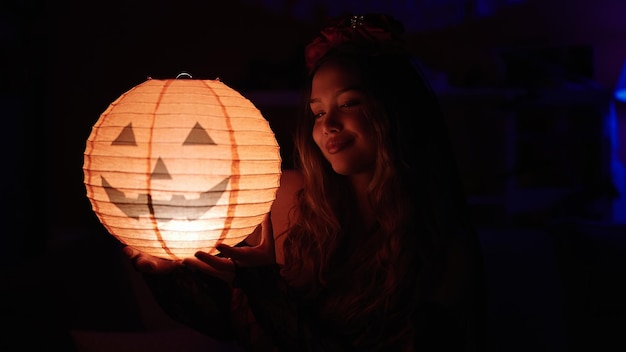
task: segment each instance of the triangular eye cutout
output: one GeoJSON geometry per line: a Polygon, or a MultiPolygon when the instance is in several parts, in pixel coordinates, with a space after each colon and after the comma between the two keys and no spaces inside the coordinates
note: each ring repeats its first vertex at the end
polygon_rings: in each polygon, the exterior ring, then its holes
{"type": "Polygon", "coordinates": [[[196,123],[190,132],[183,144],[184,145],[197,145],[201,144],[206,145],[214,145],[216,144],[208,134],[204,128],[198,123],[196,123]]]}
{"type": "Polygon", "coordinates": [[[172,178],[167,169],[167,168],[161,158],[158,158],[157,162],[154,169],[153,170],[151,176],[151,178],[156,179],[170,179],[172,178]]]}
{"type": "Polygon", "coordinates": [[[132,123],[129,123],[129,124],[125,126],[118,136],[112,143],[112,145],[130,145],[137,146],[132,126],[132,123]]]}

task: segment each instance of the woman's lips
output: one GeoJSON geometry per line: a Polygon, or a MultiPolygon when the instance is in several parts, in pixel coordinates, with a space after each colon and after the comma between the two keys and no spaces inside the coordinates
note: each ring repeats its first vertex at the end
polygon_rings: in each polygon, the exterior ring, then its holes
{"type": "Polygon", "coordinates": [[[325,148],[326,146],[326,151],[331,155],[339,152],[344,149],[352,143],[352,139],[348,139],[330,138],[326,143],[325,148]]]}

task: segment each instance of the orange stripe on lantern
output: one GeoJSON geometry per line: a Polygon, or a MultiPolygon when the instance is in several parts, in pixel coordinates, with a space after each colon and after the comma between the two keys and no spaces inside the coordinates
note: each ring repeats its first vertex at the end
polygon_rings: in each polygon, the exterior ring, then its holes
{"type": "MultiPolygon", "coordinates": [[[[232,189],[229,195],[229,203],[224,227],[220,236],[215,245],[222,243],[226,237],[229,228],[232,224],[232,220],[235,213],[236,201],[238,197],[239,181],[239,177],[233,175],[239,175],[239,157],[236,143],[235,142],[234,131],[232,127],[231,118],[227,111],[226,107],[222,102],[219,95],[205,82],[202,83],[214,94],[222,109],[229,132],[229,137],[231,144],[232,159],[231,168],[231,189],[232,189]]],[[[216,248],[210,248],[212,249],[208,252],[212,254],[216,252],[216,248]]]]}
{"type": "MultiPolygon", "coordinates": [[[[165,252],[170,256],[175,257],[175,255],[169,248],[164,240],[157,222],[151,197],[152,196],[148,195],[149,199],[148,204],[149,209],[152,220],[153,227],[157,240],[165,252]]],[[[151,157],[153,153],[152,149],[154,133],[152,132],[149,135],[148,151],[146,161],[147,168],[146,172],[147,176],[152,174],[151,157]]],[[[166,90],[173,81],[167,80],[162,88],[155,105],[153,116],[156,116],[158,110],[166,90]]],[[[146,177],[146,190],[152,190],[152,177],[146,177]]],[[[150,131],[153,131],[156,123],[156,118],[153,118],[151,122],[150,131]]]]}

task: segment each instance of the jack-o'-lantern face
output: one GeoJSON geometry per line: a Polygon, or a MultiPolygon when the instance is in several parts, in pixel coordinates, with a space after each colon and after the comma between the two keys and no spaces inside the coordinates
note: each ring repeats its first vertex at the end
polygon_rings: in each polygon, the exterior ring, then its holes
{"type": "Polygon", "coordinates": [[[245,238],[261,221],[274,199],[280,176],[280,158],[278,145],[267,122],[254,105],[235,91],[218,81],[182,80],[149,80],[127,92],[110,105],[93,127],[85,152],[84,172],[87,195],[98,218],[111,234],[127,245],[163,258],[178,259],[192,256],[198,250],[212,251],[217,243],[222,242],[233,245],[245,238]]]}
{"type": "MultiPolygon", "coordinates": [[[[225,177],[216,185],[204,192],[200,193],[200,197],[193,199],[187,199],[185,194],[172,193],[169,199],[152,199],[152,195],[148,193],[139,194],[136,198],[130,198],[106,180],[105,176],[101,176],[102,180],[102,185],[106,192],[110,201],[118,207],[127,216],[138,220],[142,216],[149,216],[162,221],[171,221],[176,214],[181,214],[187,221],[197,220],[217,203],[227,186],[230,176],[225,177]]],[[[197,121],[181,145],[184,147],[192,145],[197,146],[209,146],[216,145],[207,132],[197,121]]],[[[131,122],[123,128],[117,138],[111,143],[111,147],[118,146],[126,148],[138,147],[131,122]]],[[[150,181],[157,180],[172,180],[172,176],[162,158],[158,156],[152,171],[149,175],[150,181]]]]}

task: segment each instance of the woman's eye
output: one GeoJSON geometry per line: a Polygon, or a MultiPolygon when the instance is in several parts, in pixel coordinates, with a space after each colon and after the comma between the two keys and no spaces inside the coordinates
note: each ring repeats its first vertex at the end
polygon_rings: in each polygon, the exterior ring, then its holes
{"type": "Polygon", "coordinates": [[[350,100],[352,101],[348,101],[342,104],[340,104],[340,107],[345,108],[353,107],[354,106],[359,105],[360,102],[355,100],[350,100]]]}
{"type": "Polygon", "coordinates": [[[323,116],[324,114],[324,112],[313,112],[313,115],[315,119],[317,119],[323,116]]]}

